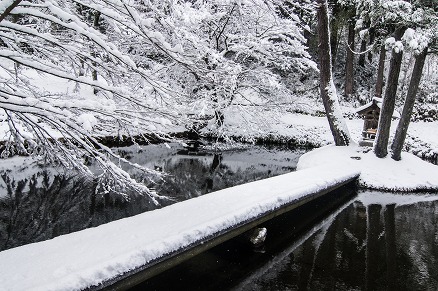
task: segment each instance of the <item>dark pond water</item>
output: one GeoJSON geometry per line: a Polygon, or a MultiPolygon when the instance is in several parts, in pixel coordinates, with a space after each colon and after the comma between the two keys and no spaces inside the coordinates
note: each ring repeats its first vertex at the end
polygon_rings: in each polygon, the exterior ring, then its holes
{"type": "Polygon", "coordinates": [[[333,196],[307,206],[289,215],[276,220],[267,225],[268,235],[264,249],[253,250],[250,246],[239,240],[230,241],[179,266],[147,281],[133,290],[380,290],[438,290],[438,194],[403,195],[372,192],[360,192],[354,198],[335,207],[327,207],[337,198],[333,196]],[[333,209],[323,217],[317,214],[325,211],[329,208],[333,209]]]}
{"type": "MultiPolygon", "coordinates": [[[[267,241],[262,248],[254,249],[241,237],[225,243],[147,281],[133,289],[138,290],[438,290],[438,194],[415,194],[409,195],[372,192],[354,192],[343,188],[341,195],[335,193],[273,220],[266,224],[268,231],[267,241]]],[[[109,194],[102,196],[93,195],[93,181],[60,173],[56,169],[20,170],[16,167],[0,174],[0,250],[51,238],[58,235],[97,225],[150,210],[156,207],[147,197],[133,196],[129,202],[118,196],[109,194]]],[[[280,174],[294,170],[298,158],[306,150],[292,150],[285,148],[255,146],[216,150],[208,148],[199,155],[190,155],[177,144],[118,149],[120,153],[134,162],[170,173],[163,182],[153,185],[159,194],[171,197],[173,202],[189,199],[218,189],[280,174]]],[[[142,180],[140,173],[132,171],[133,176],[142,180]]]]}
{"type": "MultiPolygon", "coordinates": [[[[0,251],[25,244],[48,239],[64,234],[134,215],[157,208],[148,197],[133,194],[129,202],[116,194],[94,195],[94,182],[86,178],[73,176],[58,169],[50,168],[40,169],[34,166],[22,165],[26,159],[18,158],[10,168],[0,173],[0,251]]],[[[120,148],[115,150],[133,162],[168,173],[163,180],[150,185],[158,194],[170,197],[171,200],[162,200],[162,206],[195,197],[213,191],[251,181],[294,171],[298,158],[306,151],[298,149],[292,150],[285,147],[273,147],[237,145],[231,148],[219,145],[220,150],[207,145],[204,149],[195,154],[186,150],[179,144],[163,144],[147,146],[120,148]]],[[[139,181],[144,179],[141,173],[128,169],[131,175],[139,181]]]]}

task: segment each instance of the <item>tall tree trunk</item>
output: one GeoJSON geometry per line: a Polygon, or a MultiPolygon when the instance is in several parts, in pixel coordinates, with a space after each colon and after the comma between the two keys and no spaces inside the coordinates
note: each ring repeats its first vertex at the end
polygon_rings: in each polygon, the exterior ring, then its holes
{"type": "Polygon", "coordinates": [[[361,42],[360,52],[358,64],[363,67],[365,66],[365,57],[366,53],[365,53],[367,46],[367,40],[365,39],[364,38],[361,42]]]}
{"type": "MultiPolygon", "coordinates": [[[[373,45],[373,44],[375,40],[375,30],[374,28],[370,28],[369,31],[369,36],[370,34],[369,40],[369,44],[370,46],[373,45]]],[[[373,54],[371,50],[370,51],[368,54],[368,60],[371,64],[373,58],[373,54]]]]}
{"type": "Polygon", "coordinates": [[[332,66],[334,66],[336,61],[337,52],[339,39],[339,30],[340,22],[338,18],[339,16],[340,8],[336,0],[334,3],[331,3],[332,13],[332,17],[330,20],[330,43],[332,59],[332,66]]]}
{"type": "Polygon", "coordinates": [[[395,160],[401,160],[401,152],[404,144],[412,113],[418,89],[420,82],[425,61],[427,53],[427,47],[423,52],[416,56],[415,64],[413,70],[405,102],[402,113],[401,118],[398,124],[393,142],[391,147],[392,151],[392,158],[395,160]]]}
{"type": "Polygon", "coordinates": [[[332,55],[332,66],[334,66],[336,62],[336,59],[338,44],[339,39],[338,38],[339,29],[337,21],[332,21],[330,25],[330,31],[331,29],[330,38],[330,44],[332,55]]]}
{"type": "Polygon", "coordinates": [[[349,132],[344,119],[343,119],[336,93],[336,89],[333,82],[332,75],[331,59],[329,27],[328,10],[328,5],[326,0],[317,0],[317,11],[318,27],[317,25],[319,44],[319,58],[320,80],[320,92],[323,102],[331,131],[336,145],[341,146],[348,145],[351,140],[349,132]]]}
{"type": "Polygon", "coordinates": [[[344,94],[347,96],[353,93],[354,83],[354,54],[353,52],[355,44],[355,21],[351,19],[350,19],[348,27],[348,40],[346,60],[345,73],[345,89],[344,94]]]}
{"type": "MultiPolygon", "coordinates": [[[[99,11],[95,11],[94,14],[93,27],[97,30],[99,30],[99,22],[101,13],[99,11]]],[[[96,69],[97,64],[94,62],[92,63],[94,67],[92,71],[92,77],[93,81],[97,81],[98,79],[98,73],[96,69]]],[[[97,88],[93,88],[93,93],[96,95],[99,91],[97,88]]],[[[97,56],[93,49],[91,54],[94,58],[95,57],[97,56]]]]}
{"type": "Polygon", "coordinates": [[[382,96],[383,87],[384,77],[384,68],[386,56],[386,50],[384,45],[381,45],[379,57],[378,70],[376,83],[375,92],[375,96],[381,98],[382,96]]]}
{"type": "MultiPolygon", "coordinates": [[[[377,157],[382,158],[386,157],[388,153],[388,144],[390,132],[391,121],[394,110],[397,89],[403,54],[403,51],[399,51],[398,54],[393,48],[392,54],[386,89],[381,108],[377,135],[374,148],[374,152],[377,157]]],[[[398,29],[395,34],[395,38],[397,41],[401,39],[405,29],[398,29]]]]}

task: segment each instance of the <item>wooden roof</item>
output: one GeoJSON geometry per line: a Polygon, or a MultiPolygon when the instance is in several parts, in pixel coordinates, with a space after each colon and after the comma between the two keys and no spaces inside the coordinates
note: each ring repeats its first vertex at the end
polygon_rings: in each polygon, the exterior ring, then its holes
{"type": "Polygon", "coordinates": [[[356,109],[356,113],[357,113],[360,115],[364,115],[371,110],[375,110],[378,112],[380,112],[381,104],[381,98],[376,98],[376,97],[372,99],[372,101],[356,109]]]}

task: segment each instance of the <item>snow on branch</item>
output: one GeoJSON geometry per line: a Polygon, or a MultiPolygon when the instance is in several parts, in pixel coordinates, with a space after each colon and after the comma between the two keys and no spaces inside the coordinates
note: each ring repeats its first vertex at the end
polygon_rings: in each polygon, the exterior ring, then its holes
{"type": "MultiPolygon", "coordinates": [[[[141,134],[161,136],[169,124],[183,125],[192,116],[215,116],[218,126],[224,119],[223,111],[230,107],[257,107],[261,104],[286,104],[291,94],[282,79],[289,75],[303,74],[317,69],[306,48],[302,21],[294,11],[299,8],[308,11],[312,1],[306,0],[306,7],[300,7],[296,1],[265,1],[261,0],[241,1],[146,1],[108,0],[37,0],[20,2],[0,23],[0,107],[9,127],[4,156],[15,153],[46,155],[66,166],[91,174],[85,164],[86,159],[94,159],[100,166],[103,177],[109,181],[106,186],[102,184],[99,190],[124,192],[122,185],[136,185],[136,190],[152,193],[126,175],[114,161],[128,163],[98,142],[97,136],[123,136],[134,137],[141,134]]],[[[0,13],[5,10],[12,1],[2,1],[0,13]]],[[[142,169],[153,177],[159,173],[142,169]]]]}
{"type": "MultiPolygon", "coordinates": [[[[166,100],[171,92],[177,101],[178,91],[171,88],[145,67],[139,66],[127,52],[122,35],[118,38],[110,38],[102,31],[113,28],[104,23],[101,27],[95,26],[84,17],[74,1],[37,1],[33,2],[23,2],[11,12],[16,18],[6,19],[0,23],[0,37],[3,44],[0,51],[0,107],[9,127],[8,139],[4,143],[2,153],[3,158],[15,154],[44,155],[49,160],[95,177],[98,182],[97,190],[103,192],[113,191],[126,195],[128,187],[142,194],[148,194],[156,204],[163,199],[144,185],[134,180],[116,164],[127,164],[146,173],[150,178],[162,175],[157,172],[132,163],[113,153],[110,149],[99,142],[95,135],[120,135],[133,136],[137,134],[161,135],[159,128],[163,128],[177,118],[178,112],[166,100]],[[91,158],[101,169],[101,174],[91,173],[85,163],[91,158]],[[46,87],[51,85],[46,81],[65,84],[68,88],[56,92],[46,87]],[[155,100],[149,96],[159,96],[155,100]],[[93,95],[89,89],[95,90],[93,95]]],[[[131,29],[131,34],[141,42],[149,42],[139,30],[131,29]]],[[[135,23],[129,21],[129,13],[124,14],[126,27],[135,27],[135,23]]],[[[154,66],[154,61],[148,61],[154,66]]]]}
{"type": "Polygon", "coordinates": [[[22,0],[2,0],[2,1],[0,4],[0,22],[8,16],[13,9],[19,5],[22,0]]]}

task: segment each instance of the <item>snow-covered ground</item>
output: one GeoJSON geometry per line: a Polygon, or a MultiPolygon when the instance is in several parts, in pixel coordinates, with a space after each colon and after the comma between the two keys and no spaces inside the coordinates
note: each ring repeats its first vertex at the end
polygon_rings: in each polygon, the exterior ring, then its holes
{"type": "MultiPolygon", "coordinates": [[[[352,166],[361,168],[360,185],[366,188],[394,191],[436,191],[438,187],[438,167],[412,155],[411,153],[421,157],[431,158],[438,153],[438,135],[434,134],[438,126],[438,122],[411,122],[406,143],[409,152],[403,152],[401,161],[397,162],[388,157],[384,159],[375,158],[371,147],[360,147],[356,145],[338,148],[333,146],[315,150],[300,159],[299,168],[307,168],[322,164],[331,164],[334,168],[339,167],[341,161],[347,162],[342,166],[352,166]]],[[[228,120],[226,134],[241,136],[251,139],[251,137],[284,140],[293,140],[317,146],[324,146],[333,144],[333,138],[326,117],[322,117],[292,113],[277,115],[273,112],[267,112],[263,116],[263,120],[270,120],[271,126],[261,130],[253,126],[244,126],[244,118],[239,118],[231,109],[228,113],[234,117],[228,120]]],[[[346,119],[353,140],[357,142],[362,138],[363,120],[358,118],[346,119]]],[[[398,120],[393,120],[391,128],[391,135],[394,135],[398,120]]],[[[355,111],[352,109],[344,108],[343,110],[355,111]]]]}
{"type": "Polygon", "coordinates": [[[146,264],[154,259],[193,244],[201,243],[208,237],[221,231],[250,220],[301,198],[357,176],[360,172],[350,167],[335,167],[324,165],[226,189],[188,200],[163,208],[74,233],[57,237],[53,239],[0,252],[0,290],[78,290],[95,285],[146,264]]]}
{"type": "MultiPolygon", "coordinates": [[[[279,114],[274,112],[265,112],[262,114],[263,120],[269,120],[270,125],[264,128],[259,125],[258,127],[246,125],[245,118],[239,118],[236,113],[230,110],[230,114],[233,118],[229,118],[226,129],[224,133],[234,135],[250,138],[251,136],[256,137],[267,137],[292,139],[318,146],[327,145],[333,143],[333,138],[330,131],[326,116],[317,116],[294,113],[279,114]]],[[[408,131],[408,135],[406,143],[410,151],[419,151],[438,152],[438,135],[434,134],[438,126],[438,122],[428,122],[420,121],[418,122],[411,122],[408,131]]],[[[363,128],[363,120],[358,118],[346,119],[346,121],[352,137],[357,143],[360,140],[363,128]]],[[[391,127],[391,137],[394,134],[398,121],[393,119],[391,127]]],[[[350,108],[344,108],[344,111],[354,111],[350,108]]]]}
{"type": "MultiPolygon", "coordinates": [[[[306,137],[310,136],[311,140],[317,144],[322,145],[333,143],[333,139],[327,122],[326,117],[303,116],[296,114],[284,115],[283,120],[286,125],[277,129],[279,133],[283,133],[285,135],[296,135],[290,132],[290,128],[300,128],[298,135],[306,137]]],[[[405,144],[409,147],[409,151],[415,152],[416,155],[418,151],[433,152],[438,152],[438,135],[436,133],[438,126],[438,122],[426,122],[421,121],[417,122],[411,122],[408,131],[408,136],[405,144]]],[[[352,137],[356,142],[360,140],[363,127],[363,119],[347,119],[347,125],[349,128],[352,137]]],[[[393,120],[391,127],[391,136],[394,135],[398,120],[393,120]]]]}
{"type": "Polygon", "coordinates": [[[361,172],[359,179],[359,185],[365,188],[372,189],[387,190],[396,192],[403,191],[437,191],[438,187],[438,167],[419,158],[409,153],[402,153],[402,161],[395,161],[389,156],[382,159],[376,157],[370,148],[353,145],[346,147],[338,147],[330,145],[309,152],[301,156],[297,166],[297,170],[305,169],[323,165],[331,165],[335,168],[340,166],[355,169],[359,168],[361,172]]]}

